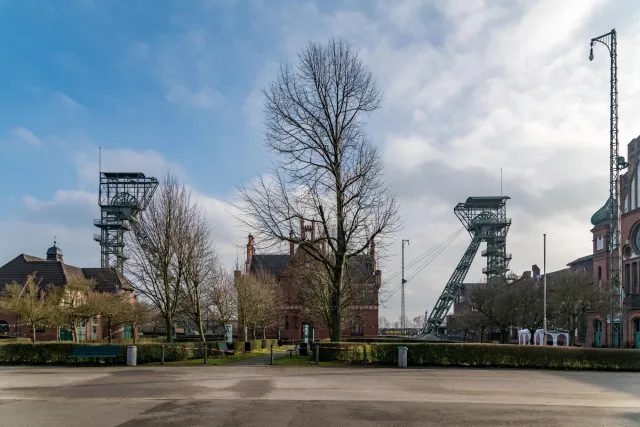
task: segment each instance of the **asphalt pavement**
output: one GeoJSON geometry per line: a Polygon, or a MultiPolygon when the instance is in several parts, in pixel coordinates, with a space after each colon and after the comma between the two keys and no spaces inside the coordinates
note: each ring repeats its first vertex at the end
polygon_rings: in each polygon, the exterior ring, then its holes
{"type": "Polygon", "coordinates": [[[266,366],[245,366],[224,365],[183,367],[159,366],[150,367],[60,368],[0,368],[0,426],[58,427],[173,426],[332,426],[519,426],[640,426],[640,373],[631,373],[466,369],[401,369],[368,367],[266,366]]]}

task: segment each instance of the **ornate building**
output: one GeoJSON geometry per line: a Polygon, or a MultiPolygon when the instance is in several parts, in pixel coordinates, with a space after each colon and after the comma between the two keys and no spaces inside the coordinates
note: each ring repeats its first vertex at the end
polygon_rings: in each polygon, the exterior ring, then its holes
{"type": "MultiPolygon", "coordinates": [[[[640,258],[640,185],[638,181],[638,175],[640,159],[640,136],[628,144],[629,167],[626,173],[621,175],[620,188],[621,194],[620,198],[622,211],[621,222],[622,280],[624,292],[624,300],[623,319],[616,313],[603,313],[593,316],[588,325],[588,345],[599,347],[631,347],[640,348],[640,285],[639,278],[640,258]],[[618,342],[617,331],[621,323],[623,328],[623,343],[618,342]],[[615,332],[612,339],[612,330],[615,332]]],[[[610,204],[610,199],[591,217],[593,240],[593,268],[594,280],[603,286],[608,286],[609,276],[609,246],[610,204]]]]}
{"type": "MultiPolygon", "coordinates": [[[[324,339],[330,336],[329,330],[313,324],[311,320],[304,317],[301,303],[297,298],[295,289],[297,285],[292,266],[297,262],[307,257],[303,250],[291,242],[288,254],[256,254],[254,237],[250,234],[248,239],[244,274],[255,274],[259,271],[264,271],[274,276],[282,289],[284,313],[279,326],[266,331],[268,337],[292,341],[305,339],[305,330],[309,339],[324,339]]],[[[347,325],[343,325],[342,337],[376,337],[378,333],[378,294],[381,284],[381,271],[376,269],[375,258],[375,247],[372,243],[369,254],[352,257],[347,266],[347,274],[351,277],[355,277],[362,284],[363,292],[363,297],[356,309],[358,314],[355,320],[347,325]]],[[[315,231],[313,226],[305,226],[301,224],[301,238],[315,240],[315,231]]],[[[236,271],[236,275],[241,274],[240,270],[236,271]]]]}
{"type": "MultiPolygon", "coordinates": [[[[25,254],[21,254],[0,268],[0,294],[7,285],[13,283],[24,284],[28,275],[35,273],[40,280],[42,285],[65,286],[72,278],[91,279],[95,282],[95,290],[100,292],[119,293],[127,293],[133,298],[133,287],[128,280],[114,269],[106,268],[81,268],[63,263],[63,252],[54,242],[54,246],[47,250],[45,259],[25,254]]],[[[19,337],[32,337],[32,332],[27,324],[21,324],[19,316],[13,313],[0,313],[0,338],[19,337]]],[[[100,340],[107,337],[109,332],[105,325],[101,325],[99,318],[92,318],[76,331],[80,340],[100,340]]],[[[42,328],[36,329],[36,339],[40,341],[63,340],[72,340],[72,333],[62,328],[42,328]]],[[[132,330],[126,325],[112,325],[111,338],[131,338],[132,330]]]]}

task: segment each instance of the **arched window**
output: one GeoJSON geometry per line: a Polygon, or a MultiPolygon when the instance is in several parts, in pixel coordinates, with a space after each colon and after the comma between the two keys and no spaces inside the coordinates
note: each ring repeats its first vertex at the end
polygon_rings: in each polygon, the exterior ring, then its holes
{"type": "Polygon", "coordinates": [[[563,334],[559,334],[557,337],[557,346],[566,346],[567,344],[567,340],[565,335],[563,334]]]}
{"type": "Polygon", "coordinates": [[[0,321],[0,334],[8,334],[9,332],[9,325],[7,321],[1,320],[0,321]]]}
{"type": "Polygon", "coordinates": [[[629,263],[628,262],[625,266],[624,275],[624,287],[626,294],[630,294],[631,278],[631,267],[629,263]]]}

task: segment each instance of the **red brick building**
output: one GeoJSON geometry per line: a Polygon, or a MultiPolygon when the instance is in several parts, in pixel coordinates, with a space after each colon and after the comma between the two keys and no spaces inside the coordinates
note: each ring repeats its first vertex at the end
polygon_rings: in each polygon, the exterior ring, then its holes
{"type": "MultiPolygon", "coordinates": [[[[612,317],[610,313],[604,313],[593,316],[590,320],[588,327],[588,345],[592,346],[613,347],[631,347],[640,348],[640,285],[639,278],[640,258],[640,185],[638,181],[638,164],[640,160],[640,136],[631,141],[628,145],[628,152],[629,166],[627,172],[621,176],[620,189],[620,195],[622,213],[621,222],[622,277],[624,292],[624,307],[622,320],[618,313],[612,317]],[[621,322],[623,330],[623,342],[619,343],[615,333],[612,341],[611,330],[617,331],[621,322]]],[[[594,280],[605,286],[609,286],[609,244],[610,200],[591,217],[593,241],[593,268],[594,280]]]]}
{"type": "MultiPolygon", "coordinates": [[[[284,315],[280,326],[266,332],[268,338],[279,338],[285,340],[303,340],[306,325],[309,339],[325,339],[330,337],[329,329],[314,326],[310,319],[306,319],[297,300],[295,291],[296,285],[290,266],[297,261],[306,257],[304,251],[291,242],[289,254],[256,254],[254,237],[249,234],[248,239],[244,274],[254,274],[259,271],[265,271],[274,276],[282,288],[284,315]]],[[[361,304],[356,308],[359,313],[356,319],[348,325],[343,325],[342,337],[376,337],[378,333],[378,295],[381,284],[381,271],[376,269],[375,258],[375,247],[373,243],[368,254],[360,255],[350,258],[347,268],[347,274],[362,281],[362,286],[365,290],[361,304]]],[[[315,241],[315,234],[312,226],[303,227],[302,238],[310,238],[315,241]]],[[[235,274],[242,274],[238,270],[235,274]]]]}
{"type": "MultiPolygon", "coordinates": [[[[97,291],[113,293],[127,293],[133,301],[134,297],[132,285],[128,280],[113,269],[93,268],[81,268],[63,263],[63,251],[55,245],[47,250],[45,259],[25,254],[21,254],[0,268],[0,293],[4,290],[5,286],[12,283],[24,284],[28,275],[35,273],[43,285],[64,286],[73,278],[90,279],[94,280],[97,291]]],[[[29,325],[23,324],[17,314],[0,312],[0,338],[21,337],[33,337],[29,325]]],[[[96,317],[89,320],[77,332],[80,340],[100,340],[108,337],[109,332],[106,324],[101,325],[100,318],[96,317]]],[[[41,328],[36,330],[36,341],[67,340],[72,340],[72,333],[62,328],[41,328]]],[[[115,339],[120,338],[131,338],[132,330],[128,325],[112,325],[111,337],[115,339]]]]}

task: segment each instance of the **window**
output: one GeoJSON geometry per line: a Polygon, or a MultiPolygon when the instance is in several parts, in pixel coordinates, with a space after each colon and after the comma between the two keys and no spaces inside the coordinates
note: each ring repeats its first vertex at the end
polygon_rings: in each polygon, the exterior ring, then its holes
{"type": "Polygon", "coordinates": [[[636,183],[636,177],[634,177],[632,181],[630,190],[631,196],[631,210],[635,209],[637,207],[636,204],[636,193],[635,189],[636,183]]]}
{"type": "Polygon", "coordinates": [[[600,265],[598,268],[598,280],[601,281],[602,279],[602,269],[600,265]]]}
{"type": "Polygon", "coordinates": [[[3,334],[8,334],[9,332],[9,325],[7,321],[1,320],[0,321],[0,333],[3,334]]]}
{"type": "Polygon", "coordinates": [[[630,270],[631,266],[628,262],[625,266],[624,288],[626,293],[628,294],[630,293],[631,275],[630,270]]]}
{"type": "Polygon", "coordinates": [[[363,336],[364,334],[364,325],[361,319],[355,319],[353,323],[352,334],[350,335],[355,336],[363,336]]]}
{"type": "Polygon", "coordinates": [[[638,293],[640,292],[638,288],[638,273],[637,264],[635,261],[632,265],[632,286],[633,284],[632,292],[634,293],[638,293]]]}

